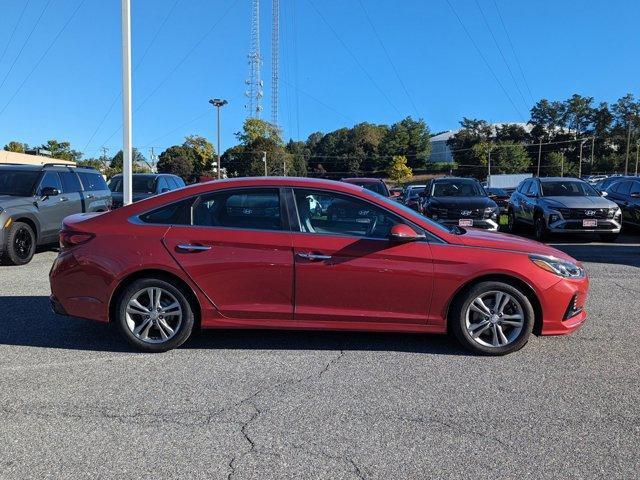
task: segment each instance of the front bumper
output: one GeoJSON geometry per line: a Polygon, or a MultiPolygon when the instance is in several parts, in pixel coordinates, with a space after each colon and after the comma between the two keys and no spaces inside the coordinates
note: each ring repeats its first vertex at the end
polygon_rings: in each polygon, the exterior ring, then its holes
{"type": "MultiPolygon", "coordinates": [[[[483,229],[490,231],[497,231],[499,227],[498,223],[491,219],[468,219],[472,220],[473,224],[468,227],[483,229]]],[[[446,226],[459,226],[459,219],[451,220],[453,219],[438,219],[434,218],[432,219],[446,226]]],[[[463,227],[467,229],[467,226],[463,227]]],[[[462,220],[467,220],[466,218],[462,220]]]]}
{"type": "Polygon", "coordinates": [[[545,219],[548,231],[554,233],[611,233],[615,234],[620,232],[621,228],[621,224],[620,219],[596,219],[597,226],[583,227],[583,220],[592,220],[590,219],[576,219],[566,220],[562,218],[554,221],[550,221],[550,214],[546,214],[545,219]]]}
{"type": "Polygon", "coordinates": [[[542,324],[541,335],[560,335],[572,333],[581,327],[585,322],[587,315],[585,308],[585,304],[589,286],[589,279],[586,277],[582,279],[563,279],[543,292],[539,297],[542,309],[542,324]]]}

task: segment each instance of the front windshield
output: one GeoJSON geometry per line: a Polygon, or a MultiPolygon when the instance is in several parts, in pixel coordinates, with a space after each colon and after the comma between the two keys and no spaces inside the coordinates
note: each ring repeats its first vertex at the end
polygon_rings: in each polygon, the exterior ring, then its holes
{"type": "Polygon", "coordinates": [[[549,182],[541,182],[541,192],[542,196],[552,197],[555,196],[578,197],[586,196],[590,197],[595,196],[599,196],[598,192],[590,185],[584,182],[574,181],[553,181],[549,182]]]}
{"type": "Polygon", "coordinates": [[[392,206],[401,209],[406,217],[413,221],[418,222],[425,222],[441,231],[448,233],[452,233],[451,229],[424,216],[407,206],[402,203],[397,202],[384,195],[371,191],[371,193],[384,202],[385,206],[392,206]]]}
{"type": "Polygon", "coordinates": [[[450,180],[452,181],[438,181],[433,184],[432,189],[431,196],[436,197],[474,197],[485,196],[485,193],[478,183],[469,181],[450,180]]]}
{"type": "Polygon", "coordinates": [[[409,190],[408,194],[408,198],[413,198],[418,197],[420,193],[424,191],[426,187],[413,187],[409,190]]]}
{"type": "Polygon", "coordinates": [[[498,188],[487,188],[486,190],[489,194],[501,196],[508,196],[507,192],[505,190],[498,188]]]}
{"type": "Polygon", "coordinates": [[[40,175],[40,171],[24,171],[16,170],[12,171],[2,170],[0,173],[0,195],[19,196],[25,197],[32,195],[36,183],[40,175]]]}
{"type": "MultiPolygon", "coordinates": [[[[132,176],[132,191],[135,193],[155,193],[155,176],[132,176]]],[[[122,193],[123,187],[122,177],[112,177],[108,183],[109,189],[113,192],[122,193]]]]}

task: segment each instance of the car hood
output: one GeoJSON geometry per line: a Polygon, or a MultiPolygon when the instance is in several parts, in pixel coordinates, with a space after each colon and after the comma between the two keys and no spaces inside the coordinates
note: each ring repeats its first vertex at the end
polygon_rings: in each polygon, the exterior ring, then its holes
{"type": "Polygon", "coordinates": [[[27,197],[4,195],[0,195],[0,205],[3,209],[7,209],[12,207],[16,207],[33,204],[33,197],[27,197]]]}
{"type": "Polygon", "coordinates": [[[490,207],[495,207],[496,205],[494,201],[487,197],[479,197],[429,197],[428,200],[429,205],[440,208],[458,208],[478,209],[490,207]]]}
{"type": "Polygon", "coordinates": [[[547,197],[542,197],[540,201],[550,207],[565,208],[615,208],[617,205],[613,202],[605,198],[599,196],[587,197],[588,196],[580,197],[554,196],[547,197]]]}
{"type": "Polygon", "coordinates": [[[509,234],[492,232],[476,229],[468,229],[466,234],[459,236],[461,243],[468,246],[505,250],[525,253],[551,256],[576,262],[577,261],[565,253],[557,249],[536,241],[509,234]]]}

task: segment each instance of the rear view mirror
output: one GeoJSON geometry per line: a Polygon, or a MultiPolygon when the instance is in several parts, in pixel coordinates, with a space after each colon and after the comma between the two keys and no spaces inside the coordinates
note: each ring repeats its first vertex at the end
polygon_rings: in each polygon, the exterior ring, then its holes
{"type": "Polygon", "coordinates": [[[45,197],[55,196],[59,195],[59,190],[53,187],[45,187],[41,189],[40,196],[44,198],[45,197]]]}
{"type": "Polygon", "coordinates": [[[418,240],[424,239],[426,236],[416,233],[410,226],[403,224],[395,224],[391,229],[389,234],[389,238],[391,242],[398,243],[406,243],[418,240]]]}

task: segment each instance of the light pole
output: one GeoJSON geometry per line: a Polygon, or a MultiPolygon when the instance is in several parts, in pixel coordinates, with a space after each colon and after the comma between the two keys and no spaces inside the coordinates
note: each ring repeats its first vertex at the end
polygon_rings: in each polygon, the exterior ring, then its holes
{"type": "Polygon", "coordinates": [[[130,7],[130,0],[121,0],[121,6],[122,50],[122,73],[123,127],[123,204],[126,205],[132,203],[132,111],[131,86],[131,30],[130,7]]]}
{"type": "Polygon", "coordinates": [[[265,177],[268,176],[267,165],[267,153],[268,152],[264,151],[262,153],[262,160],[264,164],[264,175],[265,177]]]}
{"type": "Polygon", "coordinates": [[[579,149],[579,167],[578,178],[581,178],[582,174],[582,157],[583,147],[587,140],[588,139],[585,139],[581,141],[579,149]]]}
{"type": "Polygon", "coordinates": [[[220,138],[220,107],[224,106],[224,105],[228,104],[228,100],[215,98],[210,100],[209,99],[209,103],[216,107],[217,111],[217,168],[218,180],[222,179],[221,178],[221,161],[220,138]]]}
{"type": "Polygon", "coordinates": [[[487,183],[487,187],[490,188],[491,186],[491,145],[489,145],[488,154],[487,164],[488,170],[487,183]]]}
{"type": "Polygon", "coordinates": [[[638,176],[638,168],[640,149],[640,140],[636,145],[636,153],[635,172],[635,176],[638,176]]]}

